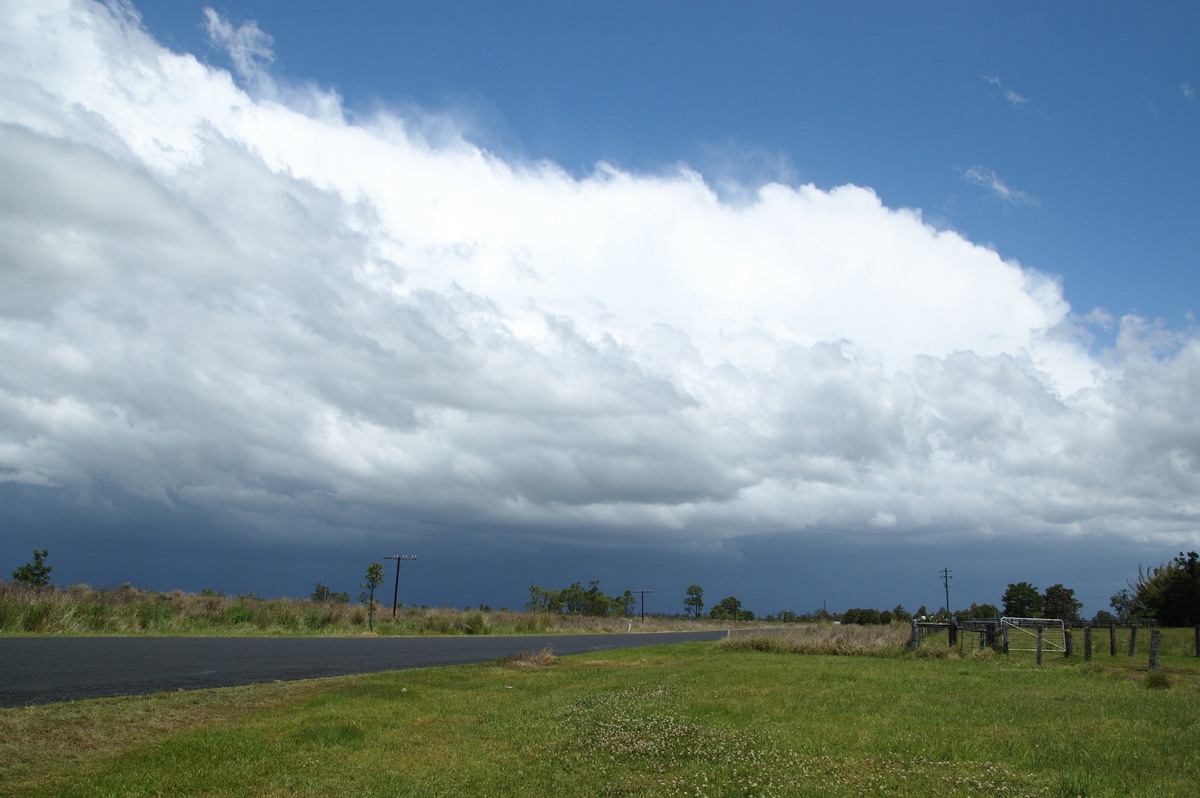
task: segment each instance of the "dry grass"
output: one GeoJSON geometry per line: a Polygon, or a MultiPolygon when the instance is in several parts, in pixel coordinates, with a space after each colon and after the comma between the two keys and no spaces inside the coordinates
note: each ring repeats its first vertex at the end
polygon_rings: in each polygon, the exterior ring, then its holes
{"type": "Polygon", "coordinates": [[[867,626],[824,624],[805,624],[729,637],[718,644],[720,648],[731,650],[753,650],[777,653],[890,656],[901,656],[907,649],[910,632],[908,626],[898,625],[867,626]]]}
{"type": "MultiPolygon", "coordinates": [[[[104,635],[250,636],[293,635],[348,636],[366,633],[368,625],[366,606],[288,598],[264,599],[252,595],[228,596],[211,593],[157,592],[130,587],[96,589],[80,584],[66,589],[34,589],[0,581],[0,634],[81,636],[104,635]]],[[[594,633],[680,631],[725,628],[724,622],[676,617],[649,616],[644,620],[630,616],[592,617],[481,608],[404,607],[393,618],[390,608],[376,610],[373,633],[380,636],[594,633]]]]}
{"type": "Polygon", "coordinates": [[[498,664],[518,670],[537,670],[549,667],[555,664],[557,659],[549,648],[538,652],[523,652],[513,656],[501,659],[498,664]]]}

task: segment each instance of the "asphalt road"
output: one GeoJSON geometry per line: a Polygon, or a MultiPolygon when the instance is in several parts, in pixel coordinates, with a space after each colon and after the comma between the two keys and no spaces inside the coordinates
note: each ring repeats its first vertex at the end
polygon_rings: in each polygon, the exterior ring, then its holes
{"type": "Polygon", "coordinates": [[[217,687],[490,661],[502,657],[548,649],[559,655],[691,641],[714,640],[724,636],[724,631],[639,634],[613,634],[487,637],[282,638],[53,637],[0,638],[0,708],[92,698],[217,687]]]}

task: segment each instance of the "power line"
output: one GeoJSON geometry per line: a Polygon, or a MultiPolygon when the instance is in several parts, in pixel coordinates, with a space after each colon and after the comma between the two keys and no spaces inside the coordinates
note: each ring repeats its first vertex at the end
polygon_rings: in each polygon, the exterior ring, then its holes
{"type": "Polygon", "coordinates": [[[383,558],[396,560],[396,574],[394,587],[393,606],[393,618],[396,618],[397,608],[398,586],[400,572],[401,562],[407,560],[416,560],[418,557],[411,555],[390,555],[383,558]]]}
{"type": "Polygon", "coordinates": [[[644,595],[647,593],[652,593],[655,591],[647,589],[641,590],[634,590],[629,592],[636,593],[640,594],[641,602],[641,622],[644,623],[644,595]]]}

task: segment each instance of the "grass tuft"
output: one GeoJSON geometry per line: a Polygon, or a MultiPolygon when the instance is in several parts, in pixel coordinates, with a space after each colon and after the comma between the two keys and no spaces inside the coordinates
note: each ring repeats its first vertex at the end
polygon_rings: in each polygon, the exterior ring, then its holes
{"type": "Polygon", "coordinates": [[[1144,684],[1148,689],[1159,690],[1166,690],[1170,688],[1171,682],[1167,673],[1162,670],[1155,670],[1147,673],[1144,679],[1144,684]]]}
{"type": "Polygon", "coordinates": [[[551,667],[558,660],[550,649],[546,649],[539,652],[524,652],[498,660],[498,664],[518,670],[536,670],[551,667]]]}

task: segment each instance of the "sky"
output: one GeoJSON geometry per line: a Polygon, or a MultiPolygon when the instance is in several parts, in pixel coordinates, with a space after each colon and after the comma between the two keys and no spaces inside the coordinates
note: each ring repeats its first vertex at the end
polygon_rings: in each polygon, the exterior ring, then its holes
{"type": "Polygon", "coordinates": [[[0,0],[0,570],[6,574],[48,547],[55,582],[304,597],[317,581],[356,595],[368,564],[405,553],[398,599],[408,604],[521,607],[530,587],[597,581],[607,593],[646,589],[647,612],[682,612],[686,587],[700,584],[710,605],[731,594],[756,613],[928,606],[953,608],[998,603],[1007,583],[1066,584],[1093,614],[1143,566],[1200,546],[1200,335],[1195,326],[1200,245],[1200,8],[1192,3],[520,3],[125,2],[0,0]]]}

